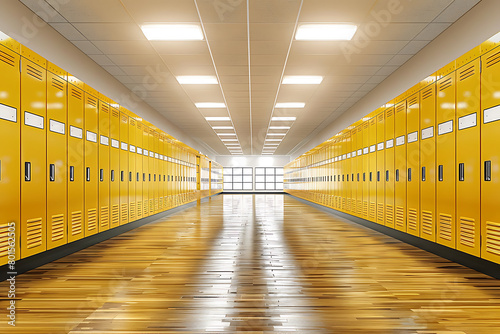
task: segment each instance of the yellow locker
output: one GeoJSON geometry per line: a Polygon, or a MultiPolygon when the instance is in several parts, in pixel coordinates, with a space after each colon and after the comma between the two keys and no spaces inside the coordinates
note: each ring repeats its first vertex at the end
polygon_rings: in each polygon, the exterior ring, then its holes
{"type": "Polygon", "coordinates": [[[85,237],[99,232],[98,223],[98,209],[99,205],[98,196],[99,196],[98,185],[99,174],[98,167],[98,105],[97,92],[85,84],[85,173],[85,218],[84,222],[85,232],[85,237]]]}
{"type": "Polygon", "coordinates": [[[350,140],[351,146],[349,150],[350,160],[349,158],[350,164],[350,174],[349,183],[351,190],[351,214],[357,214],[357,180],[356,182],[357,164],[356,152],[357,144],[357,128],[353,128],[351,131],[351,136],[350,140]]]}
{"type": "Polygon", "coordinates": [[[142,125],[143,129],[143,143],[142,141],[143,149],[143,158],[142,162],[143,170],[142,178],[143,184],[143,206],[142,204],[143,212],[143,217],[149,216],[149,189],[150,185],[149,178],[149,133],[150,131],[148,126],[143,123],[142,125]]]}
{"type": "Polygon", "coordinates": [[[397,103],[395,107],[395,125],[394,134],[395,138],[394,159],[395,176],[394,174],[395,187],[394,191],[395,219],[395,229],[406,232],[407,227],[406,212],[406,183],[407,185],[406,175],[407,171],[406,166],[406,113],[407,109],[406,100],[404,101],[397,103]]]}
{"type": "Polygon", "coordinates": [[[109,130],[110,142],[110,170],[109,174],[110,198],[109,205],[111,210],[110,229],[120,225],[120,154],[120,113],[116,106],[111,106],[109,130]]]}
{"type": "Polygon", "coordinates": [[[385,159],[384,155],[385,145],[385,112],[382,107],[379,114],[375,116],[377,120],[377,124],[376,128],[377,136],[376,171],[376,187],[377,209],[376,222],[379,224],[384,225],[385,219],[385,183],[384,179],[385,165],[385,159]]]}
{"type": "Polygon", "coordinates": [[[110,151],[109,147],[110,113],[110,108],[109,104],[99,99],[99,177],[99,225],[99,232],[107,230],[110,228],[110,177],[109,179],[110,171],[110,151]]]}
{"type": "Polygon", "coordinates": [[[427,85],[421,89],[420,115],[420,188],[420,237],[435,242],[436,238],[436,175],[435,171],[436,155],[435,125],[436,111],[436,86],[433,75],[423,83],[427,85]]]}
{"type": "Polygon", "coordinates": [[[22,113],[21,140],[21,168],[24,174],[21,184],[21,257],[24,258],[46,250],[46,182],[47,178],[46,167],[46,128],[47,124],[46,109],[46,63],[44,59],[23,47],[22,51],[21,78],[21,107],[22,113]]]}
{"type": "Polygon", "coordinates": [[[340,164],[339,162],[339,171],[341,175],[341,179],[339,185],[339,194],[341,202],[340,210],[346,212],[347,210],[347,205],[346,196],[347,198],[346,175],[347,171],[346,164],[347,155],[346,152],[347,140],[347,136],[348,135],[344,134],[339,144],[340,148],[339,155],[340,164]]]}
{"type": "Polygon", "coordinates": [[[357,167],[356,172],[357,196],[357,216],[362,217],[363,215],[363,188],[364,184],[362,179],[364,168],[363,145],[363,124],[360,124],[357,128],[357,144],[356,151],[357,167]]]}
{"type": "Polygon", "coordinates": [[[21,130],[20,126],[21,122],[20,103],[20,59],[19,55],[0,45],[0,142],[10,144],[4,145],[0,151],[0,194],[8,194],[0,197],[0,265],[6,264],[9,259],[9,224],[14,223],[15,235],[15,251],[16,259],[20,258],[19,240],[20,234],[20,189],[21,175],[19,166],[20,156],[20,136],[21,130]]]}
{"type": "Polygon", "coordinates": [[[394,111],[395,109],[393,103],[385,108],[385,156],[384,154],[385,162],[385,170],[383,175],[385,186],[385,225],[394,229],[395,223],[395,212],[394,208],[395,194],[395,161],[394,134],[395,118],[394,111]]]}
{"type": "Polygon", "coordinates": [[[155,131],[151,128],[149,130],[148,142],[149,140],[149,159],[148,180],[149,184],[148,188],[149,192],[149,214],[151,215],[155,213],[155,183],[153,179],[155,171],[155,165],[154,156],[155,144],[154,135],[155,131]]]}
{"type": "Polygon", "coordinates": [[[68,201],[67,209],[68,215],[68,243],[84,237],[84,219],[85,215],[84,200],[84,183],[85,179],[84,148],[84,109],[85,111],[84,98],[83,83],[75,78],[70,76],[69,80],[71,84],[68,87],[68,140],[67,145],[68,173],[68,187],[67,185],[68,201]]]}
{"type": "Polygon", "coordinates": [[[48,169],[47,190],[47,250],[67,243],[67,225],[68,221],[67,210],[67,152],[66,148],[67,138],[67,73],[49,62],[47,76],[47,118],[48,122],[47,135],[47,165],[48,169]]]}
{"type": "Polygon", "coordinates": [[[363,122],[363,142],[362,146],[363,162],[362,180],[363,186],[363,213],[362,217],[365,219],[369,219],[370,188],[369,176],[370,170],[370,161],[369,157],[370,141],[370,137],[369,128],[370,124],[369,120],[363,122]]]}
{"type": "Polygon", "coordinates": [[[420,93],[418,92],[408,97],[407,102],[407,155],[407,172],[406,176],[407,184],[407,233],[417,236],[420,234],[419,228],[420,196],[419,168],[420,160],[419,124],[420,122],[420,93]]]}
{"type": "Polygon", "coordinates": [[[369,120],[369,172],[367,178],[369,185],[369,214],[368,219],[373,222],[377,222],[377,210],[376,206],[377,200],[377,184],[376,180],[377,164],[377,155],[376,151],[377,143],[377,120],[375,116],[369,120]]]}
{"type": "Polygon", "coordinates": [[[166,204],[168,210],[172,207],[171,198],[172,191],[171,188],[172,181],[171,180],[171,142],[168,138],[165,142],[165,154],[167,158],[166,161],[166,173],[167,177],[166,190],[166,199],[167,197],[166,204]]]}
{"type": "Polygon", "coordinates": [[[437,124],[436,153],[437,176],[436,191],[436,202],[437,224],[436,241],[441,244],[452,248],[456,248],[456,226],[455,205],[456,163],[455,148],[456,142],[455,138],[456,130],[456,71],[453,72],[441,78],[437,82],[437,113],[436,120],[437,124]]]}
{"type": "Polygon", "coordinates": [[[143,175],[142,177],[143,169],[143,126],[140,120],[137,120],[136,123],[136,139],[135,137],[136,143],[135,166],[136,170],[135,180],[136,182],[136,214],[138,219],[142,218],[143,216],[143,175]]]}
{"type": "Polygon", "coordinates": [[[481,172],[480,147],[480,123],[477,116],[480,111],[480,61],[479,56],[480,47],[472,50],[457,60],[456,104],[457,108],[457,121],[456,146],[457,172],[458,176],[456,186],[457,200],[456,204],[457,216],[457,249],[476,256],[480,256],[480,183],[481,172]]]}
{"type": "Polygon", "coordinates": [[[136,195],[137,187],[136,152],[136,121],[132,115],[129,119],[129,143],[128,166],[129,170],[127,178],[128,180],[129,214],[129,221],[131,222],[137,220],[137,212],[136,195]]]}
{"type": "Polygon", "coordinates": [[[158,156],[159,154],[158,163],[158,173],[159,177],[158,188],[158,211],[160,212],[164,211],[164,182],[163,178],[164,172],[164,162],[163,158],[164,148],[164,137],[163,133],[160,133],[158,139],[159,142],[158,147],[158,156]]]}
{"type": "Polygon", "coordinates": [[[500,182],[500,157],[497,140],[500,129],[499,123],[500,117],[500,48],[496,48],[486,53],[481,57],[482,61],[481,88],[481,118],[482,122],[481,137],[481,155],[483,167],[481,181],[481,257],[500,264],[500,217],[498,193],[500,182]]]}
{"type": "Polygon", "coordinates": [[[124,110],[120,110],[120,172],[118,177],[120,186],[120,225],[128,224],[129,220],[129,214],[128,210],[129,206],[129,180],[128,182],[129,166],[128,168],[129,160],[128,148],[129,142],[129,119],[127,113],[124,112],[124,110]]]}

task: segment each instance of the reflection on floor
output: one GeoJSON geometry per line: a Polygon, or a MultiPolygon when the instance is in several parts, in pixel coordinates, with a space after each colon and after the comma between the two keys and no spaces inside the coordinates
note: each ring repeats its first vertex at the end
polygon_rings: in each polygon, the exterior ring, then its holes
{"type": "MultiPolygon", "coordinates": [[[[332,216],[284,195],[222,195],[198,206],[129,232],[19,276],[16,283],[17,311],[17,324],[15,328],[9,327],[5,315],[0,323],[0,333],[233,333],[242,332],[265,333],[448,333],[500,333],[500,281],[491,278],[338,217],[332,216]]],[[[2,296],[0,307],[6,315],[8,283],[3,281],[0,285],[2,296]]]]}

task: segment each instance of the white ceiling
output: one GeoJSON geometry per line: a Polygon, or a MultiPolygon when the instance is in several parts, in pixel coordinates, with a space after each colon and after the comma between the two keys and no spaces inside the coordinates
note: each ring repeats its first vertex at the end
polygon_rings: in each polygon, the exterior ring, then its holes
{"type": "Polygon", "coordinates": [[[37,0],[20,0],[29,8],[151,106],[198,141],[206,143],[219,155],[230,154],[204,116],[230,116],[232,121],[217,122],[217,126],[233,124],[244,154],[261,154],[266,134],[284,130],[267,130],[271,125],[292,125],[290,130],[274,154],[286,155],[293,149],[305,144],[309,138],[332,122],[471,8],[480,0],[319,0],[87,0],[83,1],[37,0]],[[300,23],[321,23],[326,22],[348,22],[358,25],[358,31],[351,42],[328,42],[294,41],[294,32],[300,23]],[[200,23],[206,36],[203,41],[147,41],[139,25],[152,22],[200,23]],[[174,77],[180,75],[218,75],[221,85],[180,85],[174,77]],[[321,75],[325,78],[320,85],[280,85],[282,75],[321,75]],[[305,109],[273,109],[275,102],[306,102],[305,109]],[[195,102],[226,102],[227,109],[196,109],[195,102]],[[271,116],[297,116],[296,122],[270,122],[271,116]]]}

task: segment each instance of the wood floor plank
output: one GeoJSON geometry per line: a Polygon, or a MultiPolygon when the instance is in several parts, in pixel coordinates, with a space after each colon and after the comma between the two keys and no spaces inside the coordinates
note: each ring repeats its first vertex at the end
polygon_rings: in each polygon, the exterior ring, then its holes
{"type": "MultiPolygon", "coordinates": [[[[0,323],[1,333],[274,333],[356,333],[385,334],[392,333],[453,334],[500,333],[500,281],[341,218],[325,213],[285,195],[222,195],[200,205],[110,239],[16,277],[17,321],[15,328],[8,326],[5,315],[0,323]]],[[[0,307],[6,314],[8,283],[2,281],[0,307]]]]}

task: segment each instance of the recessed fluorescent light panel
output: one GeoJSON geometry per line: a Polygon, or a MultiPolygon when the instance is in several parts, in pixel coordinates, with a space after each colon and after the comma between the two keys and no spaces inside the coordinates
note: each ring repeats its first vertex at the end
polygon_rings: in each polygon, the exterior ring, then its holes
{"type": "Polygon", "coordinates": [[[198,108],[224,108],[226,107],[224,103],[208,102],[198,102],[200,103],[195,103],[195,106],[198,108]]]}
{"type": "Polygon", "coordinates": [[[267,136],[284,136],[287,134],[285,133],[268,133],[267,136]]]}
{"type": "Polygon", "coordinates": [[[231,126],[213,126],[212,128],[215,130],[231,130],[234,128],[231,126]]]}
{"type": "Polygon", "coordinates": [[[296,119],[296,117],[272,117],[272,121],[295,121],[296,119]]]}
{"type": "Polygon", "coordinates": [[[218,133],[219,136],[236,136],[236,134],[234,133],[218,133]]]}
{"type": "Polygon", "coordinates": [[[285,76],[283,79],[282,83],[285,84],[319,84],[322,82],[323,78],[322,76],[285,76]]]}
{"type": "Polygon", "coordinates": [[[276,103],[275,108],[303,108],[305,107],[305,103],[301,102],[284,102],[282,103],[276,103]]]}
{"type": "Polygon", "coordinates": [[[269,129],[274,130],[283,130],[290,129],[290,126],[270,126],[269,129]]]}
{"type": "Polygon", "coordinates": [[[301,24],[297,29],[295,39],[298,40],[326,41],[345,40],[351,40],[355,33],[357,29],[357,25],[343,24],[301,24]]]}
{"type": "Polygon", "coordinates": [[[229,141],[233,142],[236,141],[237,143],[238,139],[228,139],[224,138],[220,140],[223,141],[228,141],[229,143],[229,141]]]}
{"type": "Polygon", "coordinates": [[[199,40],[203,40],[203,33],[200,26],[196,24],[147,24],[141,26],[142,31],[148,40],[171,41],[182,41],[199,40]]]}
{"type": "Polygon", "coordinates": [[[230,118],[228,117],[206,117],[204,118],[208,121],[230,121],[230,118]]]}
{"type": "Polygon", "coordinates": [[[214,76],[177,76],[176,78],[179,83],[182,84],[218,84],[217,78],[214,76]]]}
{"type": "Polygon", "coordinates": [[[276,142],[276,141],[280,142],[283,140],[281,139],[273,139],[267,138],[266,141],[272,141],[276,142]]]}

